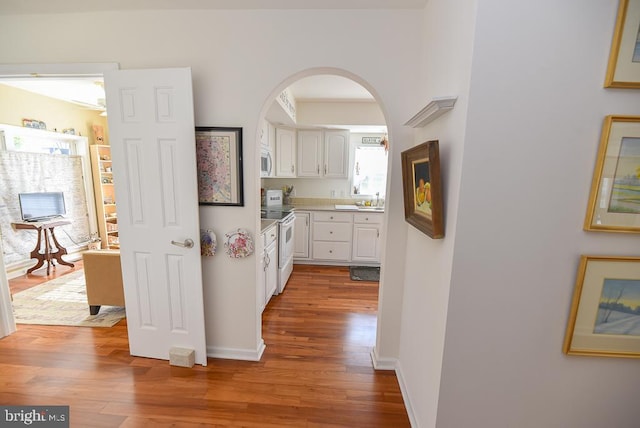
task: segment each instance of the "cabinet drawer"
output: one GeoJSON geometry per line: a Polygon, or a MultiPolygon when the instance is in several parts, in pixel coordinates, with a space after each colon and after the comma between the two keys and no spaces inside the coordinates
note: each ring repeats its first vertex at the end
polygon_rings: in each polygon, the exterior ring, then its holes
{"type": "Polygon", "coordinates": [[[314,222],[313,227],[313,241],[350,241],[352,232],[352,223],[336,223],[318,222],[314,222]]]}
{"type": "Polygon", "coordinates": [[[367,224],[382,224],[383,220],[383,214],[367,213],[354,213],[354,223],[367,224]]]}
{"type": "Polygon", "coordinates": [[[350,256],[350,242],[336,242],[314,241],[312,246],[313,250],[313,259],[332,260],[339,260],[348,261],[350,256]]]}
{"type": "Polygon", "coordinates": [[[337,212],[331,211],[324,212],[313,212],[313,221],[332,222],[344,222],[348,223],[352,222],[352,213],[337,212]]]}

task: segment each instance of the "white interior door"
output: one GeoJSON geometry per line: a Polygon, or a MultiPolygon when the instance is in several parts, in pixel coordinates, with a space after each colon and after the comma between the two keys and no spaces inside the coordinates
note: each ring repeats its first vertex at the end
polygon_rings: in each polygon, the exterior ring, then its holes
{"type": "Polygon", "coordinates": [[[147,70],[117,70],[105,72],[109,133],[114,178],[130,351],[132,355],[169,360],[169,349],[174,346],[195,349],[195,363],[207,365],[200,248],[194,124],[191,72],[189,68],[147,70]]]}

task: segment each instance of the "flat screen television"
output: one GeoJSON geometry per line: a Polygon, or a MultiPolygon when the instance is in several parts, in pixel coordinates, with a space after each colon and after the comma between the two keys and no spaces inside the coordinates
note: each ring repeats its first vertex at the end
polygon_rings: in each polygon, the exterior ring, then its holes
{"type": "Polygon", "coordinates": [[[19,193],[19,198],[21,213],[21,217],[23,221],[38,221],[63,216],[66,212],[63,192],[37,192],[33,193],[19,193]]]}

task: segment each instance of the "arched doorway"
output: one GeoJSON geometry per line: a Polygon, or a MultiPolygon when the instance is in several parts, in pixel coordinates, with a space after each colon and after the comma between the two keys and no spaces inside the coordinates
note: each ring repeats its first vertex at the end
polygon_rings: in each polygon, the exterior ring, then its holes
{"type": "MultiPolygon", "coordinates": [[[[300,170],[306,157],[297,153],[280,156],[270,142],[277,139],[277,131],[281,129],[294,131],[293,137],[288,137],[297,146],[301,141],[301,136],[315,137],[320,132],[325,133],[337,130],[346,130],[360,141],[373,142],[369,148],[378,147],[386,156],[388,145],[386,119],[383,106],[374,88],[358,76],[345,70],[332,68],[316,68],[303,71],[291,76],[275,88],[262,109],[256,135],[260,141],[256,143],[261,171],[258,175],[261,188],[287,189],[293,187],[292,196],[294,200],[305,199],[329,200],[333,206],[354,206],[361,202],[370,202],[374,205],[383,205],[387,187],[386,179],[381,189],[376,192],[374,187],[354,183],[354,172],[357,164],[354,140],[350,139],[345,176],[336,178],[326,173],[327,165],[314,169],[300,170]],[[264,152],[271,150],[272,160],[265,159],[264,152]],[[278,163],[287,161],[293,163],[285,168],[278,163]],[[337,119],[341,111],[344,117],[337,119]],[[341,95],[339,91],[344,91],[346,95],[341,95]],[[263,169],[263,159],[267,163],[263,169]]],[[[313,256],[320,249],[309,238],[305,241],[309,248],[309,256],[293,259],[296,264],[331,264],[340,265],[359,264],[357,258],[353,258],[353,239],[349,244],[348,257],[331,261],[313,256]]],[[[380,233],[387,218],[381,206],[378,213],[382,221],[377,233],[380,238],[378,245],[383,248],[385,237],[380,233]]],[[[257,274],[262,275],[263,267],[259,256],[257,274]]],[[[259,289],[259,295],[265,296],[268,303],[269,293],[259,289]]],[[[389,169],[385,163],[384,173],[385,179],[389,169]]]]}

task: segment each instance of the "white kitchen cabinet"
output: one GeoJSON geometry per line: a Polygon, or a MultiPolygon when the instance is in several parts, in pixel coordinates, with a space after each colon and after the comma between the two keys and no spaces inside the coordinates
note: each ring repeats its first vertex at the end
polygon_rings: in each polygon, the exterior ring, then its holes
{"type": "Polygon", "coordinates": [[[342,262],[349,262],[351,257],[351,252],[353,219],[351,213],[341,213],[329,211],[319,211],[312,214],[313,219],[312,230],[312,254],[313,260],[324,260],[342,262]]]}
{"type": "Polygon", "coordinates": [[[294,259],[309,259],[310,255],[309,253],[310,231],[310,213],[308,212],[296,211],[296,216],[294,224],[294,254],[293,252],[294,259]]]}
{"type": "Polygon", "coordinates": [[[262,256],[261,261],[262,274],[259,292],[259,301],[261,304],[261,312],[265,308],[271,298],[274,294],[277,288],[278,276],[278,251],[277,228],[275,222],[274,224],[264,231],[261,235],[262,256]]]}
{"type": "Polygon", "coordinates": [[[276,177],[296,177],[296,151],[297,147],[296,136],[296,131],[288,128],[276,128],[276,149],[275,153],[276,161],[276,177]]]}
{"type": "Polygon", "coordinates": [[[269,150],[273,153],[275,150],[275,129],[273,125],[266,120],[262,120],[262,125],[260,131],[259,139],[262,148],[269,150]]]}
{"type": "Polygon", "coordinates": [[[321,170],[323,147],[323,135],[322,131],[308,130],[299,130],[297,141],[297,155],[298,177],[321,177],[321,170]]]}
{"type": "Polygon", "coordinates": [[[355,213],[354,216],[353,232],[352,261],[367,262],[371,262],[380,263],[381,234],[383,217],[381,213],[355,213]]]}
{"type": "Polygon", "coordinates": [[[330,131],[298,130],[297,149],[297,153],[298,177],[316,177],[339,178],[348,178],[349,131],[330,131]]]}
{"type": "Polygon", "coordinates": [[[261,146],[265,148],[269,148],[269,144],[268,121],[263,119],[262,122],[260,130],[259,139],[261,146]]]}
{"type": "Polygon", "coordinates": [[[348,164],[349,144],[350,136],[349,131],[325,131],[324,138],[324,165],[323,176],[330,178],[348,178],[348,164]]]}

